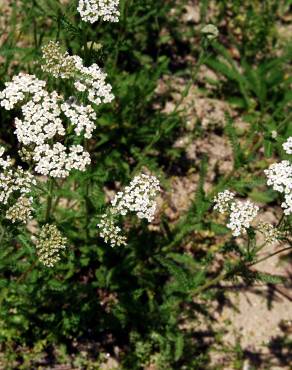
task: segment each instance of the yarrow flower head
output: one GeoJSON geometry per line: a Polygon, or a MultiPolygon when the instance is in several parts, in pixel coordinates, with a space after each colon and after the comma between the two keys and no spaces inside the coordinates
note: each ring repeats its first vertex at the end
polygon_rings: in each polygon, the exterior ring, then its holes
{"type": "MultiPolygon", "coordinates": [[[[74,126],[75,133],[79,136],[84,132],[84,138],[91,138],[95,126],[96,114],[90,105],[85,106],[67,102],[54,91],[51,94],[44,89],[46,84],[44,81],[38,80],[35,76],[21,74],[14,77],[12,81],[6,84],[6,88],[0,93],[0,98],[1,104],[6,109],[12,109],[18,103],[22,102],[23,104],[21,108],[23,119],[16,118],[15,123],[16,128],[15,132],[19,142],[26,146],[32,146],[28,150],[24,148],[26,153],[25,157],[29,157],[36,162],[35,171],[41,174],[56,177],[66,177],[72,169],[84,171],[86,166],[90,163],[90,159],[89,154],[79,145],[74,145],[69,148],[69,153],[64,145],[58,142],[49,146],[48,142],[57,137],[63,137],[66,133],[66,129],[62,121],[62,114],[70,120],[70,124],[74,126]],[[29,99],[26,103],[22,101],[29,99]]],[[[0,162],[7,167],[7,163],[0,159],[0,162]]]]}
{"type": "Polygon", "coordinates": [[[51,74],[56,78],[61,78],[65,79],[72,78],[74,81],[74,85],[77,91],[88,94],[88,99],[89,101],[98,105],[102,103],[109,103],[114,99],[114,95],[112,93],[112,88],[110,84],[106,82],[107,75],[101,69],[97,64],[93,64],[89,67],[85,67],[81,58],[76,55],[69,55],[68,52],[63,53],[58,42],[51,41],[47,46],[43,48],[43,62],[42,69],[51,74]]]}
{"type": "Polygon", "coordinates": [[[156,204],[156,198],[160,190],[160,185],[158,180],[155,176],[151,176],[144,174],[138,175],[140,176],[135,176],[128,186],[125,187],[124,191],[118,192],[111,202],[112,206],[116,213],[123,215],[125,215],[129,212],[133,212],[136,213],[137,217],[141,219],[145,218],[150,222],[153,220],[157,205],[156,204]]]}
{"type": "Polygon", "coordinates": [[[60,98],[56,92],[50,94],[45,93],[41,101],[37,103],[32,100],[22,106],[23,120],[16,118],[15,123],[16,128],[15,132],[19,142],[28,145],[32,144],[41,145],[45,143],[46,141],[52,139],[57,134],[62,136],[65,135],[65,129],[59,116],[61,112],[59,105],[60,98]]]}
{"type": "Polygon", "coordinates": [[[67,239],[64,237],[62,235],[55,225],[45,224],[41,229],[39,234],[36,240],[36,246],[37,254],[41,263],[42,263],[47,267],[53,267],[56,263],[60,261],[61,257],[60,255],[62,251],[66,249],[67,239]]]}
{"type": "MultiPolygon", "coordinates": [[[[23,170],[20,166],[15,169],[11,167],[12,165],[11,161],[9,157],[5,160],[1,156],[0,161],[0,166],[4,170],[0,172],[0,203],[6,205],[11,196],[16,193],[17,194],[24,195],[30,193],[32,186],[36,184],[36,181],[33,175],[29,172],[23,170]]],[[[0,149],[0,153],[4,154],[3,149],[0,149]]]]}
{"type": "Polygon", "coordinates": [[[69,118],[71,123],[75,126],[74,130],[77,136],[80,136],[83,131],[85,131],[84,137],[88,139],[92,138],[92,133],[95,127],[96,114],[93,109],[90,105],[85,106],[76,104],[77,103],[70,103],[66,102],[61,105],[61,108],[66,117],[69,118]]]}
{"type": "Polygon", "coordinates": [[[40,174],[51,176],[51,177],[64,178],[68,176],[71,170],[76,169],[74,170],[85,171],[87,165],[91,162],[89,153],[85,151],[81,145],[72,145],[69,149],[69,153],[66,148],[62,143],[57,143],[52,146],[46,144],[35,147],[33,159],[37,164],[34,170],[40,174]]]}
{"type": "Polygon", "coordinates": [[[131,212],[135,213],[139,219],[145,218],[150,222],[153,220],[156,209],[156,199],[157,195],[160,190],[159,180],[154,176],[143,174],[140,175],[135,177],[123,191],[117,193],[111,202],[111,206],[108,212],[103,215],[97,227],[100,229],[99,234],[104,240],[112,246],[126,245],[126,237],[122,234],[122,230],[116,223],[119,216],[124,216],[131,212]]]}
{"type": "Polygon", "coordinates": [[[20,197],[19,197],[16,203],[7,210],[6,214],[6,218],[10,220],[13,223],[18,222],[27,223],[32,217],[32,209],[33,197],[22,196],[20,197]]]}
{"type": "Polygon", "coordinates": [[[44,88],[46,84],[45,82],[36,78],[36,76],[21,73],[18,75],[14,76],[11,82],[6,82],[5,85],[6,86],[4,90],[0,92],[0,105],[7,110],[13,109],[17,104],[21,102],[29,96],[31,96],[32,100],[35,102],[39,101],[44,95],[44,88]]]}
{"type": "Polygon", "coordinates": [[[272,130],[271,133],[271,137],[274,139],[276,139],[278,135],[278,134],[276,130],[272,130]]]}
{"type": "Polygon", "coordinates": [[[119,4],[119,0],[79,0],[78,8],[77,9],[83,21],[93,23],[99,20],[114,22],[118,22],[119,20],[120,13],[118,9],[119,4]]]}
{"type": "Polygon", "coordinates": [[[6,169],[12,166],[12,161],[10,157],[8,155],[6,159],[3,158],[4,152],[5,154],[5,149],[4,147],[0,147],[0,167],[5,170],[6,169]]]}
{"type": "Polygon", "coordinates": [[[289,137],[287,141],[283,144],[283,148],[287,154],[292,154],[292,137],[289,137]]]}
{"type": "Polygon", "coordinates": [[[218,193],[217,196],[214,197],[214,204],[215,202],[214,210],[216,210],[222,213],[228,212],[230,209],[231,202],[232,202],[235,196],[236,195],[232,192],[228,190],[225,190],[225,191],[218,193]]]}
{"type": "Polygon", "coordinates": [[[87,68],[83,64],[83,60],[78,56],[73,56],[75,63],[76,69],[78,70],[79,74],[74,83],[75,88],[80,92],[88,92],[88,99],[89,101],[98,105],[102,103],[110,103],[114,99],[114,95],[112,93],[112,88],[110,84],[106,82],[107,74],[101,70],[101,69],[97,64],[93,64],[87,68]]]}
{"type": "Polygon", "coordinates": [[[217,195],[214,199],[215,204],[214,209],[218,211],[223,214],[229,214],[229,220],[227,224],[227,227],[232,230],[233,236],[239,236],[249,228],[250,228],[252,222],[256,216],[260,208],[250,201],[249,200],[245,201],[235,200],[235,194],[229,191],[230,190],[225,190],[217,195]]]}
{"type": "Polygon", "coordinates": [[[292,165],[287,159],[278,163],[272,164],[268,169],[264,171],[267,177],[267,185],[271,186],[274,190],[284,194],[284,201],[281,205],[284,210],[284,214],[288,215],[292,214],[292,165]]]}
{"type": "Polygon", "coordinates": [[[99,233],[100,237],[104,239],[105,242],[111,244],[109,245],[113,247],[117,246],[126,245],[126,238],[122,233],[122,229],[118,226],[115,223],[112,215],[108,214],[104,214],[101,218],[100,222],[96,225],[100,229],[99,233]]]}
{"type": "Polygon", "coordinates": [[[246,201],[236,201],[231,204],[231,210],[229,218],[229,222],[226,226],[231,229],[234,236],[239,236],[249,228],[250,228],[252,222],[257,215],[260,208],[250,201],[248,200],[246,201]]]}

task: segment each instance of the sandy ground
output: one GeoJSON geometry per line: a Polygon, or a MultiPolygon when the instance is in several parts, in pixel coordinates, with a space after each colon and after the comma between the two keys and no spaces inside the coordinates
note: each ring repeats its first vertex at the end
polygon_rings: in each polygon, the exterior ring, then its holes
{"type": "MultiPolygon", "coordinates": [[[[291,259],[283,260],[285,253],[268,259],[256,265],[255,270],[281,276],[287,280],[283,285],[276,285],[260,283],[248,288],[243,283],[232,287],[227,283],[225,284],[227,304],[220,309],[214,311],[214,316],[217,321],[213,328],[216,331],[223,331],[223,346],[230,349],[240,342],[245,361],[244,370],[252,369],[252,365],[262,369],[291,369],[292,355],[288,350],[279,346],[283,338],[292,340],[292,297],[291,293],[292,281],[292,272],[291,259]]],[[[186,126],[186,134],[177,140],[176,147],[184,148],[188,159],[193,161],[194,168],[196,168],[203,152],[209,156],[209,167],[206,190],[210,188],[215,175],[215,168],[221,174],[227,174],[232,168],[232,151],[228,140],[220,134],[216,134],[214,128],[225,126],[225,111],[234,117],[236,127],[240,130],[244,130],[246,125],[236,113],[225,103],[221,101],[204,97],[193,87],[190,91],[183,103],[186,126]],[[197,140],[193,140],[190,133],[196,124],[197,121],[204,127],[205,133],[203,137],[197,140]]],[[[169,207],[166,211],[170,220],[174,221],[178,220],[180,214],[188,209],[196,191],[198,179],[198,173],[194,172],[183,176],[173,177],[169,202],[169,207]]],[[[229,361],[230,356],[219,351],[212,354],[213,365],[227,370],[233,368],[229,361]]],[[[281,211],[267,210],[261,216],[261,221],[276,223],[281,211]]],[[[265,247],[260,256],[261,258],[285,247],[277,244],[265,247]]],[[[181,81],[176,81],[173,95],[173,100],[166,105],[166,111],[172,112],[176,98],[176,90],[180,90],[181,81]]],[[[263,241],[259,240],[259,244],[263,241]]]]}

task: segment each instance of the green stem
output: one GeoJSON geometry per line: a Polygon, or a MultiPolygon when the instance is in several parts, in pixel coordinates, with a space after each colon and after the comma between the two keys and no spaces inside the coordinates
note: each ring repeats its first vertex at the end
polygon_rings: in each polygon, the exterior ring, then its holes
{"type": "Polygon", "coordinates": [[[24,280],[26,276],[27,276],[29,272],[31,272],[38,262],[38,260],[35,260],[25,272],[19,276],[19,277],[16,281],[16,283],[19,283],[24,280]]]}
{"type": "Polygon", "coordinates": [[[90,185],[88,179],[86,185],[85,203],[85,210],[86,216],[85,214],[86,226],[85,224],[86,239],[88,242],[89,238],[89,225],[90,221],[89,214],[90,210],[89,201],[89,187],[90,185]]]}
{"type": "Polygon", "coordinates": [[[204,284],[196,289],[195,288],[194,294],[197,295],[201,293],[210,287],[215,285],[220,282],[220,281],[225,279],[226,277],[230,272],[221,272],[219,275],[212,279],[208,281],[204,284]]]}
{"type": "Polygon", "coordinates": [[[45,222],[48,223],[51,217],[51,213],[53,201],[53,195],[52,197],[53,189],[53,179],[49,179],[48,182],[48,192],[46,206],[45,222]]]}
{"type": "Polygon", "coordinates": [[[282,248],[282,249],[267,255],[268,256],[262,257],[264,258],[259,259],[256,261],[249,264],[248,263],[248,267],[253,266],[268,259],[272,257],[288,250],[292,250],[292,247],[291,246],[289,247],[282,248]]]}
{"type": "Polygon", "coordinates": [[[285,214],[283,212],[282,215],[278,223],[277,228],[280,228],[281,227],[283,223],[285,218],[285,214]]]}
{"type": "MultiPolygon", "coordinates": [[[[226,272],[222,271],[219,275],[212,279],[208,281],[203,285],[194,290],[194,294],[197,295],[201,293],[211,287],[217,284],[221,281],[225,279],[229,275],[237,271],[237,265],[233,270],[226,272]]],[[[250,263],[246,265],[248,267],[255,266],[255,265],[268,259],[283,252],[290,250],[292,250],[292,247],[290,246],[270,254],[254,262],[250,263]]]]}
{"type": "Polygon", "coordinates": [[[182,93],[180,98],[178,102],[176,104],[173,113],[176,113],[181,104],[188,94],[192,85],[194,84],[197,78],[198,73],[200,68],[207,58],[204,47],[203,46],[200,52],[199,57],[193,72],[191,73],[191,77],[183,92],[182,93]]]}

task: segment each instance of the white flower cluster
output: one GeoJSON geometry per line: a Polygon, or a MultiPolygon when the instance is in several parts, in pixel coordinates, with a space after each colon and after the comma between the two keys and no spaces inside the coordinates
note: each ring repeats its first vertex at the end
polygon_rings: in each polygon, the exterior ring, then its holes
{"type": "Polygon", "coordinates": [[[93,64],[89,67],[85,67],[81,58],[76,55],[70,56],[67,52],[63,52],[58,42],[49,41],[51,42],[42,49],[43,53],[43,62],[42,69],[56,77],[65,79],[72,78],[75,80],[74,85],[77,91],[88,94],[88,99],[89,101],[98,105],[102,103],[109,103],[114,99],[114,95],[112,93],[112,88],[110,84],[106,82],[107,74],[103,72],[97,64],[93,64]]]}
{"type": "Polygon", "coordinates": [[[20,102],[27,98],[28,95],[32,96],[32,100],[35,102],[38,102],[44,94],[44,88],[46,83],[36,78],[37,76],[20,73],[19,75],[14,76],[11,82],[6,82],[5,85],[6,86],[4,90],[0,92],[0,101],[1,106],[8,110],[12,109],[20,102]]]}
{"type": "Polygon", "coordinates": [[[235,194],[229,191],[230,190],[226,190],[218,194],[214,199],[215,204],[214,209],[219,211],[221,213],[228,213],[229,217],[229,222],[227,223],[227,227],[232,230],[233,236],[239,236],[248,229],[251,225],[251,223],[256,216],[260,208],[250,201],[248,200],[246,201],[234,200],[235,194]]]}
{"type": "Polygon", "coordinates": [[[4,170],[12,166],[12,161],[10,157],[11,156],[7,156],[5,160],[3,157],[4,152],[5,154],[5,149],[4,147],[0,147],[0,167],[4,170]]]}
{"type": "MultiPolygon", "coordinates": [[[[64,136],[66,131],[61,118],[61,114],[64,114],[71,122],[77,135],[81,135],[84,130],[86,138],[90,138],[95,126],[94,121],[96,118],[96,114],[91,106],[85,106],[64,102],[62,97],[55,92],[49,93],[44,89],[46,82],[38,80],[35,76],[21,74],[14,77],[12,81],[6,84],[6,88],[0,93],[0,98],[1,104],[6,109],[12,109],[18,103],[22,101],[26,98],[30,98],[27,102],[21,106],[23,119],[16,118],[15,123],[16,128],[15,132],[19,142],[25,145],[33,145],[31,158],[37,163],[35,169],[38,173],[55,177],[66,177],[73,168],[84,172],[86,166],[90,163],[89,153],[85,151],[80,145],[74,145],[68,148],[59,142],[55,143],[51,148],[47,142],[57,136],[64,136]]],[[[4,165],[3,158],[0,162],[4,165]]]]}
{"type": "Polygon", "coordinates": [[[62,235],[55,225],[45,224],[41,229],[38,237],[36,241],[36,247],[38,256],[40,261],[47,267],[53,267],[61,259],[60,254],[62,250],[66,249],[67,239],[62,236],[62,235]]]}
{"type": "Polygon", "coordinates": [[[61,105],[61,108],[66,117],[70,119],[71,123],[75,126],[74,130],[76,135],[80,136],[83,131],[85,131],[84,137],[88,139],[92,138],[92,133],[95,127],[96,114],[93,109],[90,105],[84,106],[73,103],[71,104],[66,102],[61,105]]]}
{"type": "Polygon", "coordinates": [[[60,99],[60,98],[56,92],[49,94],[46,91],[41,101],[37,103],[32,100],[22,106],[23,121],[17,118],[15,119],[16,133],[19,142],[25,145],[35,144],[38,145],[42,145],[48,140],[52,139],[56,134],[65,135],[65,130],[60,117],[59,118],[61,112],[58,104],[60,99]]]}
{"type": "Polygon", "coordinates": [[[292,164],[287,159],[278,163],[272,164],[268,169],[264,171],[267,177],[267,184],[273,187],[274,190],[284,194],[284,201],[281,205],[284,210],[284,214],[288,215],[292,214],[292,164]]]}
{"type": "Polygon", "coordinates": [[[241,201],[236,201],[231,204],[231,211],[229,217],[229,222],[226,226],[231,229],[233,233],[233,236],[239,236],[248,229],[251,225],[251,223],[256,216],[260,208],[250,201],[248,200],[243,202],[241,201]]]}
{"type": "Polygon", "coordinates": [[[22,196],[20,197],[19,197],[16,203],[7,210],[6,214],[6,218],[10,220],[13,223],[18,222],[27,223],[32,217],[32,211],[33,197],[22,196]]]}
{"type": "Polygon", "coordinates": [[[32,174],[31,175],[28,171],[24,171],[20,166],[15,169],[11,168],[12,163],[9,157],[5,160],[2,157],[4,151],[2,147],[0,150],[1,157],[0,161],[0,165],[4,171],[0,173],[0,203],[6,205],[9,199],[13,193],[18,193],[22,195],[30,193],[32,185],[36,185],[36,181],[32,174]]]}
{"type": "Polygon", "coordinates": [[[292,154],[292,137],[289,137],[287,141],[283,144],[283,148],[287,154],[292,154]]]}
{"type": "Polygon", "coordinates": [[[115,218],[119,215],[124,216],[128,214],[128,212],[132,212],[136,213],[137,217],[141,219],[145,218],[150,222],[153,220],[157,205],[156,204],[156,198],[158,193],[161,189],[158,179],[154,176],[142,174],[133,178],[128,187],[127,185],[123,192],[118,192],[111,202],[111,206],[108,213],[106,213],[101,217],[101,221],[97,226],[100,230],[99,235],[108,243],[112,246],[126,245],[126,237],[121,234],[121,228],[115,224],[115,218]]]}
{"type": "Polygon", "coordinates": [[[104,103],[110,103],[114,99],[114,95],[112,93],[112,88],[110,84],[106,82],[107,74],[102,71],[100,67],[96,64],[92,64],[92,65],[86,68],[83,64],[83,60],[78,56],[73,56],[75,62],[75,66],[78,71],[80,75],[76,79],[74,83],[75,88],[80,92],[88,92],[88,100],[97,105],[104,103]]]}
{"type": "Polygon", "coordinates": [[[67,148],[60,143],[57,143],[52,146],[48,144],[44,144],[36,147],[34,151],[34,156],[33,158],[36,163],[35,171],[43,175],[48,175],[54,177],[59,177],[63,178],[68,176],[70,171],[74,169],[76,170],[83,171],[85,170],[87,165],[91,162],[89,153],[85,151],[81,145],[72,145],[69,149],[69,153],[67,153],[67,148]]]}
{"type": "Polygon", "coordinates": [[[31,190],[31,186],[36,184],[35,178],[28,171],[24,171],[20,166],[15,170],[10,169],[0,174],[0,203],[7,204],[10,197],[13,193],[18,192],[21,194],[28,194],[31,190]]]}
{"type": "Polygon", "coordinates": [[[100,19],[104,20],[102,21],[118,22],[119,20],[120,13],[118,9],[119,4],[119,0],[79,0],[78,8],[77,9],[83,21],[93,23],[100,19]]]}
{"type": "Polygon", "coordinates": [[[156,204],[156,199],[157,195],[160,190],[160,185],[158,180],[155,176],[151,176],[144,174],[138,175],[140,176],[135,176],[129,185],[125,187],[124,191],[118,192],[114,198],[111,202],[112,206],[116,212],[122,215],[126,215],[128,212],[132,212],[136,213],[137,217],[141,219],[145,218],[150,222],[153,220],[157,205],[156,204]]]}
{"type": "Polygon", "coordinates": [[[126,245],[126,238],[123,234],[122,236],[122,231],[120,227],[116,225],[115,225],[114,221],[110,215],[106,214],[104,214],[101,218],[100,222],[96,225],[100,230],[99,234],[101,238],[103,238],[105,242],[111,244],[109,245],[113,247],[116,246],[126,245]]]}
{"type": "Polygon", "coordinates": [[[225,190],[225,191],[218,193],[217,196],[214,197],[214,204],[215,202],[214,210],[216,210],[220,212],[221,213],[225,213],[229,211],[230,209],[231,202],[232,202],[235,196],[236,195],[232,192],[228,190],[225,190]]]}

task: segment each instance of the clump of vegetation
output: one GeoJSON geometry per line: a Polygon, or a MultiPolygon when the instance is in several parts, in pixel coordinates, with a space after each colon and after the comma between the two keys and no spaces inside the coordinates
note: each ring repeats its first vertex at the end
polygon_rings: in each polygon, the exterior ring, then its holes
{"type": "MultiPolygon", "coordinates": [[[[62,364],[81,369],[99,369],[110,357],[113,367],[123,369],[212,369],[212,350],[221,346],[220,333],[213,331],[209,342],[204,341],[200,335],[203,326],[211,325],[214,306],[222,297],[229,282],[240,281],[249,286],[258,281],[274,285],[283,283],[282,277],[257,270],[258,263],[292,249],[292,170],[291,81],[289,77],[291,52],[289,45],[277,44],[276,22],[284,15],[288,4],[277,1],[202,1],[196,5],[199,22],[186,17],[187,1],[121,0],[60,1],[56,0],[5,1],[5,22],[9,30],[1,35],[0,64],[0,197],[1,201],[0,224],[0,323],[1,362],[6,369],[50,368],[62,364]],[[218,121],[209,126],[198,117],[192,127],[187,126],[186,100],[195,88],[197,95],[223,101],[228,106],[218,121]],[[219,169],[220,161],[204,154],[188,157],[187,146],[176,144],[183,138],[201,144],[213,132],[225,139],[231,149],[229,169],[219,169]],[[186,177],[197,173],[194,193],[188,200],[188,209],[179,210],[175,223],[169,216],[169,200],[175,191],[172,180],[178,174],[186,177]],[[275,223],[268,223],[263,216],[268,208],[276,213],[275,223]],[[203,68],[210,77],[200,78],[203,68]],[[275,251],[270,248],[273,244],[280,246],[275,251]]],[[[245,356],[239,346],[231,353],[235,368],[241,368],[245,356]]]]}

